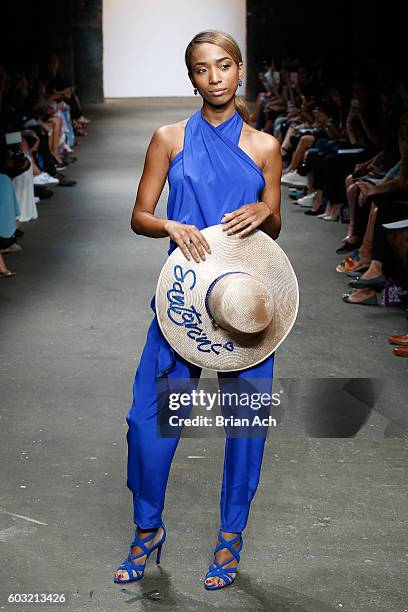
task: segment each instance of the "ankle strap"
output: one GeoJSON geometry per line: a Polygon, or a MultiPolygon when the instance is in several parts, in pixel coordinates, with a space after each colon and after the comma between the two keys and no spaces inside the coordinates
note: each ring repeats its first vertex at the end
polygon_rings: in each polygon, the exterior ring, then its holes
{"type": "Polygon", "coordinates": [[[143,551],[147,554],[152,550],[145,546],[145,544],[156,537],[158,529],[159,531],[160,527],[162,527],[165,534],[165,527],[163,521],[162,521],[160,525],[156,528],[151,528],[155,531],[144,538],[140,538],[139,534],[137,532],[138,527],[136,526],[134,538],[134,541],[132,542],[132,546],[135,545],[139,546],[143,551]]]}
{"type": "MultiPolygon", "coordinates": [[[[240,560],[240,556],[239,553],[242,549],[243,543],[242,535],[240,534],[230,540],[226,540],[222,535],[220,529],[218,536],[219,541],[220,539],[220,544],[217,545],[214,552],[214,555],[221,550],[227,548],[231,554],[236,559],[239,564],[240,560]],[[235,548],[233,545],[238,542],[240,542],[238,548],[235,548]]],[[[220,567],[225,564],[229,563],[233,559],[230,559],[220,566],[218,563],[216,564],[220,567]]]]}

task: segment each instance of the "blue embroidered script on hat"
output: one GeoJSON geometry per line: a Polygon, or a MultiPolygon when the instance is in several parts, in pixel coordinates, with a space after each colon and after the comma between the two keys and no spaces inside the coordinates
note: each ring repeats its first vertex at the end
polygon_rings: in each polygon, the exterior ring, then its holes
{"type": "Polygon", "coordinates": [[[176,325],[184,327],[187,331],[187,336],[195,341],[197,350],[203,352],[213,352],[218,355],[223,348],[231,353],[234,349],[234,344],[230,341],[223,344],[211,341],[201,327],[202,321],[202,314],[198,311],[194,305],[186,306],[185,301],[185,290],[191,291],[196,286],[196,275],[193,269],[183,270],[182,265],[174,265],[173,274],[174,281],[172,287],[167,292],[167,298],[169,305],[167,311],[167,315],[172,322],[176,325]]]}

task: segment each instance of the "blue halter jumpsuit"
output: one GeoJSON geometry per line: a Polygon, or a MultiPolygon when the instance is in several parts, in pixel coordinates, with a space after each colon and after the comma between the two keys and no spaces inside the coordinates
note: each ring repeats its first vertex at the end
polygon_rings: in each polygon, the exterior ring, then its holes
{"type": "MultiPolygon", "coordinates": [[[[168,174],[169,194],[167,205],[168,219],[195,225],[200,230],[212,225],[219,224],[224,213],[234,211],[244,204],[258,201],[265,184],[262,172],[255,162],[238,146],[243,123],[242,117],[236,112],[227,120],[215,127],[206,120],[199,109],[188,120],[185,128],[183,149],[171,161],[168,174]]],[[[157,418],[156,383],[161,377],[192,378],[200,379],[201,368],[185,360],[168,344],[157,322],[154,295],[150,304],[155,315],[149,327],[145,344],[136,373],[133,388],[133,401],[126,418],[128,426],[127,438],[128,448],[127,485],[133,494],[134,523],[143,529],[156,528],[160,525],[170,467],[180,437],[158,437],[157,432],[157,418]]],[[[263,435],[256,437],[226,437],[223,476],[220,504],[220,528],[227,532],[241,533],[246,526],[251,502],[258,486],[267,430],[263,435]]],[[[224,378],[259,379],[257,391],[272,394],[274,354],[252,368],[231,372],[217,372],[220,389],[224,378]]],[[[168,255],[178,246],[171,239],[168,255]]]]}

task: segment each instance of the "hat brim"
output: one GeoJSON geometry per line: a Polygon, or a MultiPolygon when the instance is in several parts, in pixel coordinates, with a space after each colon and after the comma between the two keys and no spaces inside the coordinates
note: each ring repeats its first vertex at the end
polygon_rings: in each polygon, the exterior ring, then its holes
{"type": "Polygon", "coordinates": [[[237,371],[257,365],[271,355],[285,339],[295,322],[299,304],[299,292],[297,278],[286,254],[276,242],[261,230],[256,230],[241,239],[237,234],[229,235],[222,229],[225,225],[219,224],[201,230],[211,248],[211,254],[206,253],[206,260],[198,263],[193,260],[188,261],[180,248],[176,248],[167,259],[159,276],[156,289],[156,314],[161,331],[172,348],[185,359],[196,366],[217,371],[237,371]],[[205,307],[205,297],[210,284],[220,275],[228,271],[245,272],[251,274],[266,284],[270,289],[273,297],[274,311],[272,320],[266,329],[256,334],[235,334],[215,325],[205,307]]]}

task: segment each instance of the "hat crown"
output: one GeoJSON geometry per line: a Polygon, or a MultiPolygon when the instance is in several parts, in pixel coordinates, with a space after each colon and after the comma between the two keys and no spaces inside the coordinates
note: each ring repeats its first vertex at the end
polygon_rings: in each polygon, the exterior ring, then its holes
{"type": "Polygon", "coordinates": [[[210,286],[207,298],[208,309],[213,320],[221,327],[229,331],[246,334],[260,333],[272,322],[274,307],[272,295],[267,285],[252,275],[245,272],[237,272],[225,273],[216,278],[210,286]]]}
{"type": "MultiPolygon", "coordinates": [[[[160,328],[169,345],[190,363],[216,371],[238,371],[258,365],[271,355],[284,340],[295,322],[299,300],[297,279],[289,260],[279,245],[262,231],[257,229],[243,239],[236,234],[226,235],[223,223],[200,230],[212,249],[205,261],[187,260],[180,248],[175,249],[164,264],[157,283],[155,311],[160,328]]],[[[174,363],[167,351],[163,351],[158,377],[169,372],[174,363]]]]}

